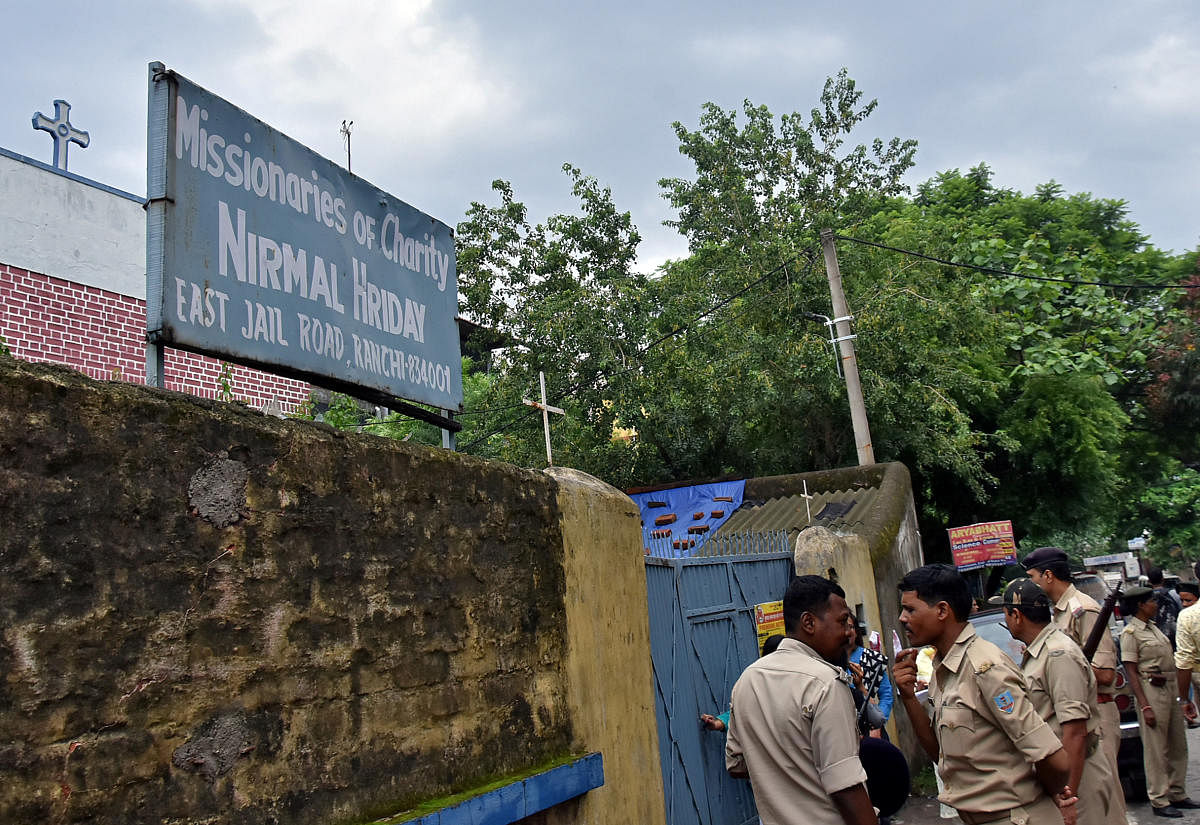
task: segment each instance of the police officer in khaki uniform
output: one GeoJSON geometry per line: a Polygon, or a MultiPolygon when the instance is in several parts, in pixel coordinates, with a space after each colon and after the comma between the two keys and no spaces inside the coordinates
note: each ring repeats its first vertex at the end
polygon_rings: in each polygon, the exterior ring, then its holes
{"type": "Polygon", "coordinates": [[[1012,660],[993,644],[978,636],[967,620],[972,602],[966,580],[951,566],[933,564],[911,571],[900,581],[901,611],[899,619],[914,647],[899,653],[893,672],[896,688],[923,748],[936,763],[945,787],[938,799],[955,808],[965,824],[1008,823],[1051,825],[1060,819],[1069,825],[1074,823],[1077,800],[1068,785],[1070,762],[1060,742],[1027,698],[1025,682],[1012,660]],[[932,721],[915,693],[917,648],[928,645],[935,647],[933,680],[929,688],[934,711],[932,721]]]}
{"type": "Polygon", "coordinates": [[[1155,815],[1176,818],[1181,817],[1180,808],[1193,809],[1200,806],[1188,798],[1185,784],[1188,755],[1183,714],[1176,700],[1176,676],[1173,651],[1170,640],[1151,622],[1157,611],[1157,601],[1152,590],[1145,587],[1136,587],[1127,591],[1121,602],[1122,615],[1126,616],[1126,624],[1121,634],[1121,656],[1139,707],[1140,732],[1143,744],[1143,758],[1149,796],[1155,815]]]}
{"type": "Polygon", "coordinates": [[[1048,596],[1029,578],[1021,578],[1010,583],[1001,599],[1007,625],[1014,638],[1026,645],[1022,666],[1030,699],[1040,716],[1049,723],[1062,742],[1071,762],[1069,785],[1078,789],[1078,825],[1127,825],[1123,809],[1114,798],[1122,792],[1101,745],[1101,734],[1094,675],[1080,648],[1051,622],[1051,604],[1048,596]]]}
{"type": "Polygon", "coordinates": [[[865,784],[867,776],[859,757],[860,744],[850,686],[843,670],[853,637],[853,618],[840,587],[821,577],[808,575],[793,578],[783,598],[783,612],[787,635],[774,652],[751,663],[734,684],[726,745],[726,767],[731,776],[748,778],[764,825],[876,825],[877,819],[865,784]]]}
{"type": "MultiPolygon", "coordinates": [[[[1100,606],[1093,598],[1081,592],[1072,584],[1067,554],[1058,547],[1041,547],[1032,552],[1021,561],[1030,577],[1053,601],[1053,623],[1080,647],[1085,644],[1099,616],[1100,606]]],[[[1102,636],[1091,662],[1097,685],[1097,701],[1099,705],[1103,750],[1108,757],[1113,775],[1119,775],[1117,760],[1120,743],[1120,713],[1115,703],[1114,688],[1118,658],[1116,646],[1109,632],[1102,636]]],[[[1118,802],[1123,816],[1125,808],[1123,795],[1119,795],[1118,802]]]]}

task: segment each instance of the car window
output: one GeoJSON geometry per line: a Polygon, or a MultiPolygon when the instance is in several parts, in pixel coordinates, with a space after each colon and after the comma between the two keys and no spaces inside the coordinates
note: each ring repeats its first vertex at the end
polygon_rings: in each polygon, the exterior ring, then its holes
{"type": "Polygon", "coordinates": [[[1080,591],[1095,599],[1098,603],[1102,603],[1108,594],[1109,590],[1104,581],[1098,576],[1094,574],[1079,574],[1073,577],[1073,582],[1076,588],[1080,591]]]}
{"type": "Polygon", "coordinates": [[[978,634],[999,647],[1012,658],[1014,662],[1020,665],[1024,649],[1024,645],[1012,637],[1004,623],[1002,612],[971,615],[970,620],[978,634]]]}

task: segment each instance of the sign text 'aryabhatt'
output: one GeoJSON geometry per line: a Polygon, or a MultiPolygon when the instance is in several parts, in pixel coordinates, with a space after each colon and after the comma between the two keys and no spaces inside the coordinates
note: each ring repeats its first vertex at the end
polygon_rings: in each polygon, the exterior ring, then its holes
{"type": "Polygon", "coordinates": [[[1015,545],[1011,521],[1005,520],[948,528],[949,539],[955,565],[959,571],[973,570],[978,568],[1011,564],[1016,562],[1015,545]]]}
{"type": "Polygon", "coordinates": [[[462,377],[456,324],[457,292],[453,237],[449,227],[353,175],[224,100],[177,75],[151,66],[148,249],[148,331],[162,343],[321,381],[325,378],[448,409],[461,409],[462,377]],[[163,192],[154,193],[157,172],[163,192]]]}

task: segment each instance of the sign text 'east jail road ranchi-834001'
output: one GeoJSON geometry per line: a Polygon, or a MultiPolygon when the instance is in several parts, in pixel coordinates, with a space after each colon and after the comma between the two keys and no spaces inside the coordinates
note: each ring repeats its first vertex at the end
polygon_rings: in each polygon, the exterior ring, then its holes
{"type": "Polygon", "coordinates": [[[462,376],[456,323],[457,287],[453,237],[449,227],[355,176],[222,99],[178,76],[152,67],[150,128],[152,181],[156,128],[165,175],[164,209],[149,209],[148,239],[153,236],[156,215],[161,215],[161,273],[154,273],[154,254],[148,253],[148,328],[162,343],[306,377],[319,384],[322,377],[451,410],[462,409],[462,376]],[[169,83],[163,110],[155,117],[155,92],[157,83],[169,83]]]}

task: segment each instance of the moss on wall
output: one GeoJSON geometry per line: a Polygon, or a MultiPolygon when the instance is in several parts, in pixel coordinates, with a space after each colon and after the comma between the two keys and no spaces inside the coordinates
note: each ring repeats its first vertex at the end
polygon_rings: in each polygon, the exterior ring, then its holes
{"type": "Polygon", "coordinates": [[[0,822],[247,822],[312,823],[351,819],[470,787],[483,777],[509,774],[571,750],[573,738],[566,698],[563,548],[555,481],[541,473],[303,422],[276,420],[239,407],[126,384],[94,382],[66,370],[0,359],[0,723],[0,822]]]}

